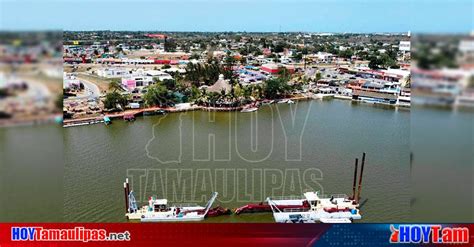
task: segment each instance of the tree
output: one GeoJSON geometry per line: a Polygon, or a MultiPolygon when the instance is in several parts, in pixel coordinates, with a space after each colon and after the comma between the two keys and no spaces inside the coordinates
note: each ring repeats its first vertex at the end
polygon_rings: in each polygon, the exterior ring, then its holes
{"type": "Polygon", "coordinates": [[[243,65],[247,64],[247,58],[243,56],[241,56],[240,60],[240,64],[243,65]]]}
{"type": "Polygon", "coordinates": [[[286,80],[282,77],[278,77],[280,78],[271,79],[267,80],[263,89],[263,93],[266,98],[271,99],[279,98],[283,96],[287,93],[290,88],[286,80]]]}
{"type": "Polygon", "coordinates": [[[317,72],[316,75],[315,79],[317,80],[315,81],[319,81],[322,77],[321,73],[319,72],[317,72]]]}
{"type": "Polygon", "coordinates": [[[176,49],[177,45],[175,41],[170,39],[165,39],[164,46],[164,50],[167,52],[172,52],[176,51],[176,49]]]}
{"type": "Polygon", "coordinates": [[[55,106],[57,110],[62,110],[63,108],[63,102],[64,98],[63,94],[59,94],[56,98],[55,102],[55,106]]]}
{"type": "Polygon", "coordinates": [[[173,79],[164,79],[163,82],[160,83],[165,86],[168,90],[175,90],[176,88],[176,81],[173,79]]]}
{"type": "Polygon", "coordinates": [[[123,89],[121,85],[120,79],[114,79],[110,82],[109,86],[109,90],[112,90],[114,92],[119,91],[123,91],[123,89]]]}
{"type": "Polygon", "coordinates": [[[236,84],[233,88],[233,96],[236,100],[237,99],[243,96],[243,91],[241,86],[239,85],[241,84],[236,84]]]}
{"type": "Polygon", "coordinates": [[[192,82],[197,86],[199,86],[199,83],[203,81],[207,84],[216,82],[218,80],[219,76],[223,71],[223,70],[219,65],[219,64],[212,62],[213,63],[202,64],[198,64],[188,63],[187,67],[186,68],[186,78],[187,80],[192,82]]]}
{"type": "Polygon", "coordinates": [[[284,48],[287,48],[287,44],[282,42],[278,42],[275,47],[274,52],[279,53],[284,51],[284,48]]]}
{"type": "Polygon", "coordinates": [[[283,67],[281,68],[280,68],[278,72],[278,76],[284,80],[284,81],[288,81],[289,80],[291,76],[290,72],[287,68],[283,67]]]}
{"type": "Polygon", "coordinates": [[[128,103],[128,99],[127,96],[122,95],[119,93],[115,91],[114,92],[108,93],[107,93],[104,101],[103,101],[105,109],[119,109],[124,107],[128,103]]]}
{"type": "Polygon", "coordinates": [[[193,60],[191,59],[196,59],[196,60],[200,59],[200,55],[197,53],[193,53],[189,58],[189,59],[193,60]]]}
{"type": "Polygon", "coordinates": [[[233,74],[233,68],[236,62],[235,58],[229,54],[227,54],[227,55],[225,58],[224,78],[227,79],[232,79],[234,75],[233,74]]]}
{"type": "Polygon", "coordinates": [[[343,57],[341,58],[349,59],[353,56],[354,52],[350,49],[345,49],[347,50],[342,50],[341,52],[341,49],[338,53],[338,56],[343,57]]]}
{"type": "Polygon", "coordinates": [[[375,57],[370,57],[369,59],[369,63],[368,65],[370,69],[378,69],[380,64],[378,59],[375,57]]]}
{"type": "Polygon", "coordinates": [[[293,59],[297,61],[298,61],[302,60],[303,56],[303,54],[298,52],[299,53],[295,53],[293,56],[293,59]]]}
{"type": "Polygon", "coordinates": [[[189,100],[191,101],[195,101],[200,98],[202,94],[201,93],[201,92],[196,86],[192,85],[192,86],[188,91],[188,95],[187,95],[189,100]]]}
{"type": "Polygon", "coordinates": [[[387,68],[391,67],[395,67],[397,64],[397,62],[388,55],[386,54],[381,54],[383,55],[376,56],[372,56],[368,59],[370,60],[369,64],[369,68],[374,69],[387,68]]]}
{"type": "Polygon", "coordinates": [[[176,100],[172,93],[169,92],[165,86],[159,83],[148,87],[148,88],[147,94],[146,92],[144,96],[145,104],[148,106],[166,106],[176,102],[176,100]]]}

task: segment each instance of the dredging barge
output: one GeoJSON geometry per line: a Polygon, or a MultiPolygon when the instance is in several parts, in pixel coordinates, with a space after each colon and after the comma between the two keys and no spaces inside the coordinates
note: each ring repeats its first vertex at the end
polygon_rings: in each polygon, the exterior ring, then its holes
{"type": "Polygon", "coordinates": [[[360,211],[360,194],[362,186],[362,178],[365,161],[365,153],[363,153],[361,165],[361,169],[359,179],[358,188],[356,191],[356,185],[358,169],[358,158],[355,159],[355,164],[352,196],[350,197],[343,194],[327,196],[321,195],[317,192],[305,192],[303,198],[272,198],[268,197],[265,202],[254,204],[249,204],[236,209],[234,212],[236,214],[262,212],[272,212],[275,222],[282,223],[314,223],[318,222],[327,223],[350,223],[354,220],[358,220],[362,218],[360,211]]]}
{"type": "MultiPolygon", "coordinates": [[[[362,219],[360,212],[360,199],[362,184],[362,179],[365,162],[365,153],[363,153],[359,178],[358,187],[356,190],[358,169],[358,158],[355,159],[355,166],[352,193],[351,198],[344,194],[326,196],[313,191],[305,192],[301,198],[273,198],[269,197],[263,202],[256,204],[249,204],[238,208],[233,212],[237,215],[244,213],[271,212],[276,223],[352,223],[353,221],[362,219]]],[[[126,211],[125,217],[130,220],[139,220],[143,222],[200,221],[208,217],[230,214],[230,210],[220,207],[211,208],[218,195],[218,192],[213,192],[209,200],[205,206],[193,205],[180,205],[167,207],[167,199],[157,199],[154,197],[150,197],[148,204],[139,209],[133,193],[129,187],[128,178],[124,184],[126,211]]]]}
{"type": "Polygon", "coordinates": [[[218,196],[218,192],[213,192],[209,200],[205,206],[193,205],[178,205],[168,206],[167,199],[158,199],[154,197],[149,197],[148,205],[138,208],[136,200],[133,191],[130,191],[128,180],[127,178],[124,186],[126,210],[126,214],[125,215],[128,220],[139,220],[142,222],[176,222],[199,221],[203,220],[207,217],[219,216],[220,215],[230,214],[230,210],[220,207],[210,208],[218,196]]]}

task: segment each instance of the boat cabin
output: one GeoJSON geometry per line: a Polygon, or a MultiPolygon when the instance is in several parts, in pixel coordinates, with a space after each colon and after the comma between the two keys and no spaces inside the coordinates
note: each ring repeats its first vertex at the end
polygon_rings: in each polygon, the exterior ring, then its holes
{"type": "Polygon", "coordinates": [[[158,212],[164,212],[169,211],[169,209],[167,205],[167,200],[165,199],[156,199],[152,197],[149,201],[149,211],[158,212]]]}

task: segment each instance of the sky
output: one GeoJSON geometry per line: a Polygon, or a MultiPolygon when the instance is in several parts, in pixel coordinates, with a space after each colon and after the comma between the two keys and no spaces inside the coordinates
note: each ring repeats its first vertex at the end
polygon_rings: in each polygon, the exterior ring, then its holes
{"type": "Polygon", "coordinates": [[[68,30],[72,31],[109,30],[150,31],[223,31],[272,32],[281,31],[369,33],[374,32],[403,32],[460,33],[474,30],[474,5],[472,0],[274,0],[136,0],[108,0],[0,0],[0,30],[68,30]]]}

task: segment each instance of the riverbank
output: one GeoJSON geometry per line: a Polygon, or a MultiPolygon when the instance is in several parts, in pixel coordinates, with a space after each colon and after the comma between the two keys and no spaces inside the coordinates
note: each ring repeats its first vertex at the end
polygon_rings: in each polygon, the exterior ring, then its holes
{"type": "MultiPolygon", "coordinates": [[[[110,114],[106,114],[102,116],[97,116],[85,118],[73,119],[63,120],[63,127],[70,127],[87,125],[100,123],[104,123],[104,116],[113,119],[123,118],[130,115],[137,116],[141,116],[148,112],[153,112],[161,110],[171,113],[191,111],[201,110],[204,111],[240,111],[246,107],[256,103],[254,103],[235,107],[212,107],[206,106],[192,105],[188,103],[180,104],[174,107],[152,107],[137,109],[132,109],[126,110],[122,112],[110,114]]],[[[287,98],[296,101],[312,99],[310,97],[304,96],[296,96],[287,98]]]]}
{"type": "Polygon", "coordinates": [[[5,127],[9,127],[28,126],[32,126],[39,125],[56,123],[60,123],[61,121],[62,116],[57,114],[52,114],[50,115],[38,116],[34,116],[18,118],[4,119],[0,120],[0,128],[5,127]]]}
{"type": "MultiPolygon", "coordinates": [[[[235,107],[216,107],[193,105],[189,103],[178,104],[177,106],[173,107],[152,107],[137,109],[131,109],[123,111],[118,113],[106,114],[102,116],[97,116],[85,118],[63,120],[63,127],[68,127],[81,126],[95,124],[100,123],[104,123],[104,117],[108,117],[110,119],[122,119],[126,116],[142,116],[149,112],[153,112],[162,110],[171,113],[172,113],[201,110],[202,111],[224,111],[222,112],[240,111],[246,107],[253,106],[260,101],[256,101],[249,104],[244,105],[235,107]]],[[[351,100],[355,102],[364,102],[360,100],[354,100],[348,97],[316,97],[316,98],[312,95],[299,95],[295,96],[277,100],[276,102],[280,100],[291,100],[295,101],[312,100],[322,100],[328,98],[332,98],[340,100],[351,100]]],[[[387,104],[383,104],[395,108],[403,106],[400,106],[387,104]]],[[[383,103],[369,103],[376,105],[380,105],[383,103]]],[[[409,106],[403,108],[409,109],[409,106]]]]}

